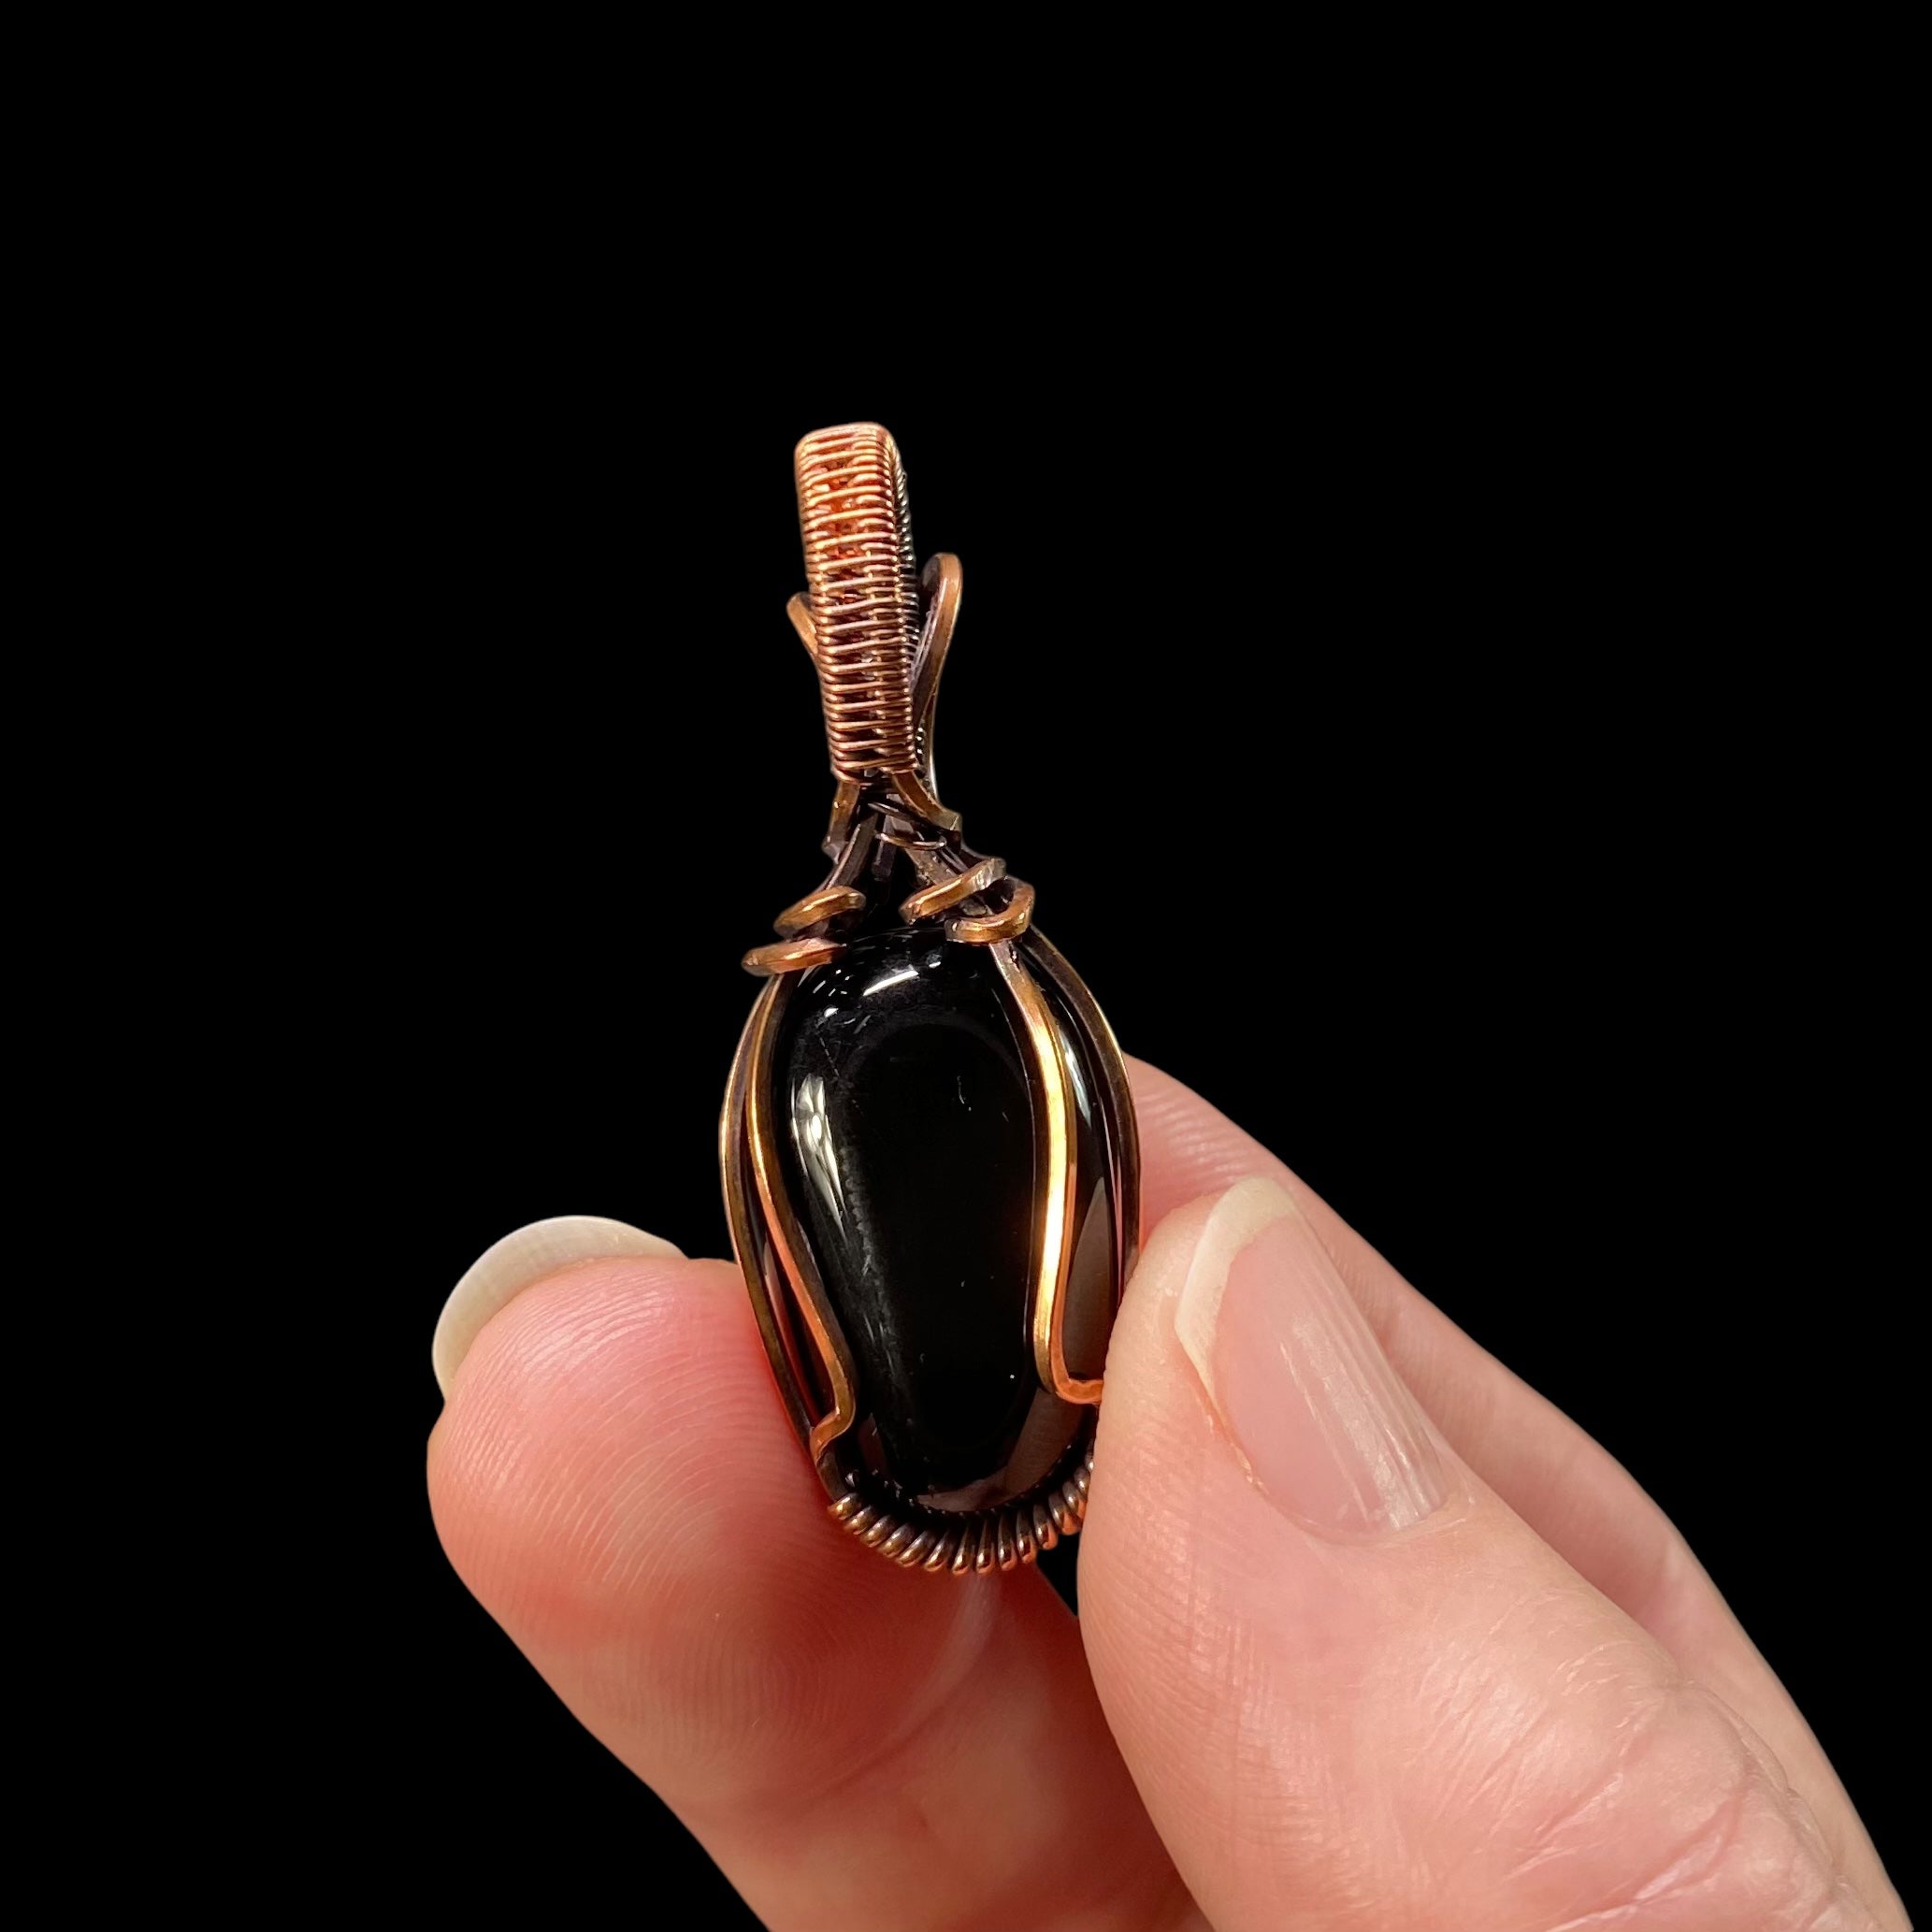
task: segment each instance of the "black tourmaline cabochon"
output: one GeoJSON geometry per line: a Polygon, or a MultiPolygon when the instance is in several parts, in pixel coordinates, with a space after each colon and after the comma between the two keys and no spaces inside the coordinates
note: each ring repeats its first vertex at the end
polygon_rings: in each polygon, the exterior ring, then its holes
{"type": "MultiPolygon", "coordinates": [[[[1041,1389],[1029,1326],[1037,1253],[1036,1130],[1031,1057],[988,948],[949,942],[931,925],[888,930],[853,942],[839,959],[807,973],[791,997],[774,1060],[778,1132],[786,1186],[859,1371],[858,1442],[867,1463],[906,1494],[945,1508],[996,1506],[1038,1482],[1073,1440],[1084,1411],[1041,1389]]],[[[1064,1347],[1071,1374],[1100,1374],[1114,1295],[1114,1229],[1094,1070],[1047,974],[1037,973],[1060,1028],[1074,1104],[1076,1180],[1069,1209],[1074,1259],[1065,1289],[1064,1347]]]]}

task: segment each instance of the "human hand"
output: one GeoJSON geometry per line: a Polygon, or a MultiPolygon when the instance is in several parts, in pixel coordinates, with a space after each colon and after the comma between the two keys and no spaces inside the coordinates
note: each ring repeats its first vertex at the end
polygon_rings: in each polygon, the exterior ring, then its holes
{"type": "Polygon", "coordinates": [[[587,1727],[669,1801],[767,1923],[784,1930],[1216,1928],[1220,1932],[1511,1932],[1509,1928],[1737,1932],[1906,1925],[1905,1914],[1848,1799],[1803,1720],[1670,1523],[1604,1449],[1457,1330],[1263,1149],[1169,1077],[1135,1067],[1150,1242],[1122,1305],[1110,1353],[1074,1622],[1038,1575],[953,1580],[901,1572],[833,1528],[778,1404],[738,1272],[606,1222],[512,1235],[465,1277],[437,1335],[447,1407],[430,1441],[429,1485],[440,1534],[459,1574],[587,1727]]]}

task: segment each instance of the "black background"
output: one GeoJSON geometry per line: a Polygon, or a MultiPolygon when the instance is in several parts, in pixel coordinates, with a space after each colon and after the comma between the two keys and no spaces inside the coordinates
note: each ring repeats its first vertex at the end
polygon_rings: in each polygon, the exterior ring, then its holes
{"type": "Polygon", "coordinates": [[[327,505],[315,580],[314,719],[335,733],[334,819],[311,880],[330,1078],[356,1103],[355,1210],[373,1231],[357,1292],[373,1325],[371,1411],[353,1431],[375,1465],[353,1562],[380,1611],[354,1646],[349,1709],[368,1751],[347,1846],[371,1846],[445,1910],[621,1907],[639,1923],[735,1924],[740,1906],[656,1801],[581,1731],[446,1568],[421,1497],[420,1446],[439,1408],[427,1343],[443,1295],[476,1252],[525,1220],[568,1211],[624,1217],[699,1254],[726,1251],[712,1135],[723,1078],[754,989],[736,959],[824,869],[817,846],[829,793],[811,670],[782,613],[800,577],[788,462],[800,433],[860,415],[887,422],[906,455],[918,544],[962,556],[966,598],[939,713],[939,772],[972,840],[1038,887],[1041,922],[1090,982],[1127,1049],[1179,1074],[1276,1149],[1464,1328],[1594,1433],[1675,1517],[1831,1751],[1882,1849],[1897,1858],[1906,1793],[1885,1775],[1885,1661],[1919,1648],[1904,1570],[1918,1483],[1902,1474],[1901,1285],[1881,1235],[1894,1168],[1864,1100],[1896,1018],[1884,974],[1898,942],[1859,882],[1861,681],[1835,661],[1831,509],[1783,411],[1766,411],[1758,353],[1714,312],[1655,332],[1569,307],[1433,320],[1335,316],[1313,336],[1249,312],[1240,332],[1032,324],[1016,300],[994,378],[973,344],[910,342],[913,367],[800,353],[782,315],[710,346],[688,315],[665,353],[648,309],[600,310],[593,277],[505,309],[432,268],[390,310],[382,341],[316,371],[313,435],[353,484],[327,505]],[[698,1901],[654,1918],[667,1884],[698,1901]]]}

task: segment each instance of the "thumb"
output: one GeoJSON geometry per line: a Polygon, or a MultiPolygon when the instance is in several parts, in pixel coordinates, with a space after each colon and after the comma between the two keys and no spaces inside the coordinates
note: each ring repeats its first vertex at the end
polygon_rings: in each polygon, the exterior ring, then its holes
{"type": "Polygon", "coordinates": [[[1442,1440],[1392,1369],[1307,1219],[1272,1181],[1249,1180],[1170,1216],[1149,1246],[1115,1331],[1081,1568],[1082,1628],[1102,1703],[1153,1819],[1198,1903],[1221,1932],[1402,1926],[1407,1932],[1642,1926],[1648,1932],[1759,1932],[1881,1925],[1836,1867],[1810,1812],[1755,1734],[1523,1523],[1442,1440]]]}

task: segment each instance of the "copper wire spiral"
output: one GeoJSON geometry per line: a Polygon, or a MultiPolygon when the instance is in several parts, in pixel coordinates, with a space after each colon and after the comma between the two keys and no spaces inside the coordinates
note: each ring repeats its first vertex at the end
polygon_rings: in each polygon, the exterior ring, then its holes
{"type": "Polygon", "coordinates": [[[851,1492],[829,1507],[834,1521],[866,1545],[904,1567],[958,1576],[1015,1568],[1036,1561],[1041,1552],[1079,1533],[1087,1511],[1094,1452],[1090,1442],[1070,1465],[1065,1463],[1043,1493],[949,1522],[931,1512],[901,1514],[851,1492]]]}
{"type": "Polygon", "coordinates": [[[861,781],[874,774],[912,770],[917,751],[911,670],[920,626],[919,588],[911,536],[904,470],[894,440],[877,424],[855,424],[815,432],[797,445],[794,467],[808,591],[831,766],[841,780],[861,781]]]}

